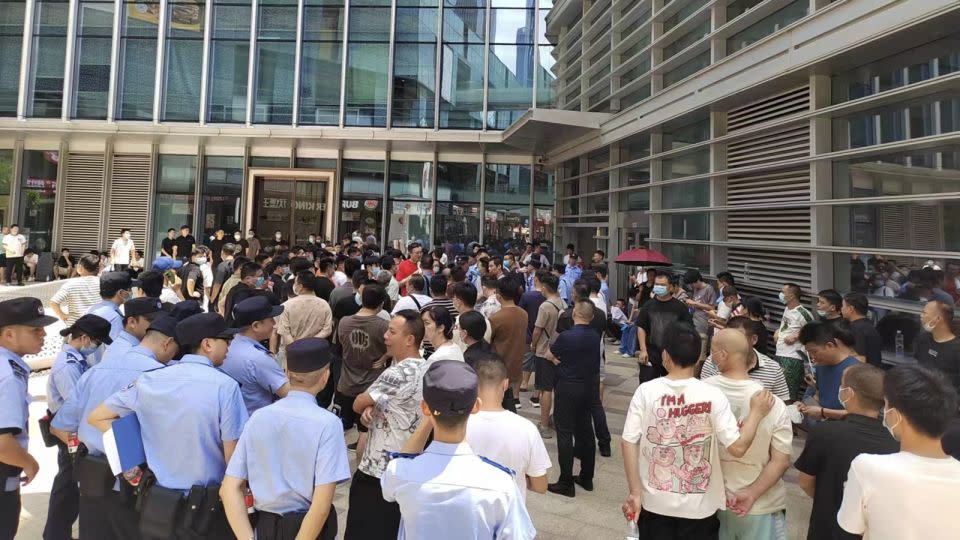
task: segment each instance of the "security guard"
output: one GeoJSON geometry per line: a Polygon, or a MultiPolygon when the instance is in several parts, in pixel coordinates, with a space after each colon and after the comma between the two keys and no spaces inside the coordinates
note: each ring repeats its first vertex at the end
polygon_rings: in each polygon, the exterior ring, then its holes
{"type": "Polygon", "coordinates": [[[350,479],[351,474],[341,422],[338,417],[317,405],[315,396],[325,385],[330,375],[331,350],[327,341],[320,338],[304,338],[289,345],[287,349],[287,371],[291,389],[286,397],[259,410],[250,417],[227,469],[220,494],[236,538],[253,538],[253,533],[244,503],[244,480],[249,485],[257,512],[256,538],[263,540],[293,540],[297,538],[333,540],[337,533],[336,511],[332,505],[336,484],[350,479]]]}
{"type": "Polygon", "coordinates": [[[289,383],[278,363],[268,350],[260,342],[270,338],[274,328],[274,318],[283,312],[284,306],[274,306],[266,297],[256,296],[242,301],[233,306],[233,324],[239,331],[236,337],[231,344],[225,361],[221,369],[239,383],[246,407],[249,414],[273,402],[275,395],[280,398],[284,398],[289,390],[289,383]]]}
{"type": "Polygon", "coordinates": [[[145,335],[153,320],[163,313],[162,304],[158,298],[146,297],[142,297],[125,301],[122,320],[123,330],[113,338],[113,343],[106,348],[101,361],[105,361],[116,356],[122,357],[132,348],[138,346],[145,335]]]}
{"type": "Polygon", "coordinates": [[[42,303],[36,298],[23,297],[0,302],[0,539],[6,540],[14,538],[18,528],[20,511],[20,485],[29,483],[37,474],[40,465],[27,451],[28,443],[28,406],[32,399],[28,391],[28,378],[31,368],[21,359],[22,355],[39,353],[42,348],[45,335],[44,327],[55,322],[56,318],[45,315],[42,303]]]}
{"type": "MultiPolygon", "coordinates": [[[[96,315],[87,314],[80,317],[70,326],[60,331],[60,335],[68,338],[55,360],[48,376],[47,393],[47,416],[41,426],[49,426],[49,419],[55,416],[64,402],[73,392],[78,381],[87,369],[86,355],[90,354],[102,343],[110,344],[110,323],[96,315]]],[[[79,493],[74,475],[73,456],[67,446],[61,441],[51,442],[47,445],[57,444],[58,450],[58,472],[53,481],[49,499],[47,519],[43,533],[43,539],[71,539],[72,524],[78,517],[79,493]]]]}
{"type": "Polygon", "coordinates": [[[238,383],[216,368],[222,365],[230,341],[236,332],[217,314],[205,313],[191,316],[176,325],[177,340],[185,353],[178,364],[142,374],[136,381],[107,399],[90,414],[88,421],[102,432],[107,431],[115,419],[133,413],[137,414],[149,472],[141,483],[148,484],[141,509],[140,530],[145,537],[160,539],[171,538],[232,538],[227,521],[219,504],[218,491],[226,468],[247,419],[238,383]]]}
{"type": "MultiPolygon", "coordinates": [[[[132,295],[132,286],[139,286],[139,282],[134,282],[128,272],[107,272],[100,276],[100,294],[103,301],[90,307],[86,313],[99,316],[111,323],[111,338],[115,340],[124,329],[123,315],[119,308],[132,295]]],[[[91,367],[101,361],[106,347],[100,347],[87,359],[91,367]]]]}
{"type": "MultiPolygon", "coordinates": [[[[479,539],[533,539],[536,533],[513,478],[514,471],[485,458],[476,455],[464,440],[468,417],[480,409],[476,372],[464,362],[455,360],[441,360],[430,365],[423,378],[423,397],[421,411],[434,432],[434,439],[423,454],[394,454],[381,479],[383,498],[399,503],[402,519],[399,540],[449,538],[452,530],[470,530],[470,536],[479,539]]],[[[423,444],[430,428],[419,429],[403,449],[408,450],[423,444]]]]}
{"type": "Polygon", "coordinates": [[[90,413],[107,398],[131,384],[144,372],[160,369],[178,353],[178,346],[175,340],[176,319],[161,313],[151,323],[138,345],[121,354],[112,354],[117,341],[110,346],[104,360],[84,373],[71,393],[51,422],[51,432],[66,443],[75,433],[82,446],[78,453],[86,454],[78,459],[76,467],[80,490],[79,518],[81,536],[85,538],[125,540],[139,538],[138,517],[134,510],[133,489],[127,482],[115,482],[105,458],[101,432],[87,422],[90,413]]]}

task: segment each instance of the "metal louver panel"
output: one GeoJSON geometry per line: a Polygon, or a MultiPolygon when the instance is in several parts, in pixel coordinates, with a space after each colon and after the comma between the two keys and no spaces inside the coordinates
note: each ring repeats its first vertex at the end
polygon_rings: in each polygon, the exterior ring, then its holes
{"type": "Polygon", "coordinates": [[[919,207],[913,207],[905,205],[882,205],[877,207],[877,218],[880,237],[880,247],[888,249],[907,249],[929,251],[942,251],[945,247],[942,222],[942,207],[938,205],[926,205],[919,207]]]}
{"type": "Polygon", "coordinates": [[[767,241],[809,244],[811,238],[810,211],[807,207],[798,209],[752,210],[733,210],[728,213],[727,221],[728,229],[728,239],[735,242],[739,241],[758,242],[767,241]]]}
{"type": "MultiPolygon", "coordinates": [[[[810,208],[792,208],[790,209],[757,209],[729,210],[728,215],[728,237],[729,241],[770,242],[791,242],[809,244],[811,239],[810,208]]],[[[809,168],[801,167],[751,175],[734,175],[729,177],[727,185],[727,199],[730,206],[760,205],[773,203],[796,202],[808,202],[810,198],[809,168]]]]}
{"type": "Polygon", "coordinates": [[[779,250],[768,250],[737,248],[729,248],[728,253],[728,260],[727,269],[737,277],[738,283],[737,288],[748,285],[765,289],[767,294],[772,294],[772,298],[776,298],[776,292],[785,282],[792,282],[809,292],[812,283],[811,278],[811,255],[806,252],[794,252],[779,250]]]}
{"type": "Polygon", "coordinates": [[[728,144],[727,151],[727,168],[733,169],[805,157],[809,155],[810,148],[809,133],[809,127],[805,125],[799,125],[759,135],[755,137],[735,141],[728,144]]]}
{"type": "Polygon", "coordinates": [[[809,85],[777,94],[751,103],[732,110],[727,115],[727,129],[728,133],[762,124],[773,120],[809,111],[810,102],[809,85]]]}
{"type": "Polygon", "coordinates": [[[68,154],[66,176],[64,190],[64,211],[61,226],[60,247],[68,248],[74,253],[103,249],[99,242],[103,223],[102,209],[104,178],[104,154],[68,154]]]}
{"type": "Polygon", "coordinates": [[[110,241],[118,236],[120,228],[129,228],[132,232],[132,237],[138,249],[144,249],[149,234],[147,230],[150,195],[151,161],[150,155],[114,155],[111,172],[111,182],[108,214],[109,216],[107,237],[110,241]]]}

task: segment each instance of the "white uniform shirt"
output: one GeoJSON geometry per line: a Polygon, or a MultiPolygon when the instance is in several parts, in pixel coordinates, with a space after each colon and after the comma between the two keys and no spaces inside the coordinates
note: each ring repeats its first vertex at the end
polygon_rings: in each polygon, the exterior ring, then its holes
{"type": "Polygon", "coordinates": [[[451,538],[451,530],[459,540],[481,539],[488,540],[533,539],[536,533],[521,496],[508,469],[485,461],[475,454],[467,443],[453,444],[434,441],[423,454],[412,459],[396,458],[389,463],[381,479],[381,484],[384,500],[399,503],[402,516],[398,540],[413,539],[421,540],[451,538]]]}

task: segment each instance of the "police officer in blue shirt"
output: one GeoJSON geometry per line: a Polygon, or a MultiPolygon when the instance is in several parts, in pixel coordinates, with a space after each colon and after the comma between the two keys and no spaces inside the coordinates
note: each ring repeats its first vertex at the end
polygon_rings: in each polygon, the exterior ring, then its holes
{"type": "Polygon", "coordinates": [[[116,356],[121,357],[134,347],[138,346],[145,335],[153,320],[163,314],[162,304],[158,298],[142,297],[126,301],[123,306],[123,314],[122,321],[123,329],[113,338],[113,342],[105,350],[101,362],[116,356]]]}
{"type": "Polygon", "coordinates": [[[261,540],[293,540],[297,538],[332,540],[337,534],[336,511],[332,505],[336,484],[350,479],[351,475],[341,421],[333,414],[317,405],[315,395],[323,388],[330,376],[331,349],[327,341],[320,338],[304,338],[291,343],[287,349],[287,371],[290,382],[290,391],[286,397],[255,412],[247,424],[227,469],[220,493],[236,538],[253,538],[253,533],[244,502],[244,482],[249,485],[257,512],[256,537],[261,540]]]}
{"type": "MultiPolygon", "coordinates": [[[[56,415],[64,402],[73,392],[78,381],[87,369],[86,355],[90,354],[102,343],[111,343],[109,335],[110,323],[96,315],[87,314],[82,316],[71,325],[59,333],[68,339],[58,354],[48,375],[47,394],[47,420],[43,425],[56,415]]],[[[43,533],[43,539],[70,539],[72,524],[78,517],[79,493],[74,477],[73,458],[66,444],[58,441],[46,443],[51,446],[55,443],[58,447],[58,472],[53,481],[49,499],[47,519],[43,533]]]]}
{"type": "Polygon", "coordinates": [[[32,399],[28,391],[28,379],[31,368],[21,359],[22,355],[39,353],[42,348],[45,334],[44,327],[55,322],[56,318],[45,315],[42,303],[36,298],[23,297],[0,302],[0,539],[12,539],[17,532],[20,512],[20,485],[31,482],[39,470],[38,462],[27,452],[28,442],[28,406],[32,399]]]}
{"type": "Polygon", "coordinates": [[[90,413],[110,396],[131,384],[144,372],[160,369],[178,353],[175,328],[177,321],[168,315],[160,314],[150,324],[140,342],[122,354],[112,354],[117,342],[112,343],[103,361],[85,372],[70,395],[53,418],[50,432],[66,443],[75,433],[81,444],[75,467],[80,485],[79,518],[81,535],[85,538],[126,540],[139,537],[138,516],[134,510],[133,489],[127,482],[114,482],[114,477],[105,458],[101,432],[86,421],[90,413]]]}
{"type": "Polygon", "coordinates": [[[536,533],[514,480],[512,470],[475,454],[465,440],[468,417],[479,410],[478,381],[475,371],[466,363],[456,360],[439,360],[430,365],[423,377],[423,398],[420,406],[424,421],[404,447],[404,452],[420,449],[432,427],[434,439],[422,454],[394,454],[381,479],[384,500],[399,503],[402,519],[398,540],[451,539],[452,531],[469,530],[469,537],[479,539],[532,539],[536,533]]]}
{"type": "MultiPolygon", "coordinates": [[[[119,308],[132,294],[132,286],[139,286],[139,282],[133,280],[128,272],[107,272],[100,276],[100,294],[103,301],[88,308],[87,314],[97,315],[111,323],[111,338],[115,340],[124,329],[123,315],[119,308]]],[[[91,366],[95,365],[101,361],[105,351],[105,347],[99,347],[94,354],[88,357],[88,361],[91,366]]]]}
{"type": "Polygon", "coordinates": [[[256,296],[242,301],[233,306],[233,324],[239,331],[231,344],[225,361],[221,369],[240,384],[245,405],[249,414],[273,402],[275,396],[282,398],[286,396],[289,389],[289,383],[278,363],[267,348],[259,342],[270,338],[274,329],[274,318],[283,312],[284,306],[274,306],[266,297],[256,296]]]}
{"type": "Polygon", "coordinates": [[[155,484],[148,488],[141,511],[141,532],[146,536],[160,538],[232,538],[217,495],[226,467],[246,422],[247,415],[237,382],[216,368],[222,365],[230,341],[236,332],[217,314],[206,313],[191,316],[176,325],[177,340],[185,354],[177,364],[143,374],[132,384],[110,397],[90,414],[88,421],[102,432],[106,432],[116,418],[135,413],[139,421],[147,465],[155,484]]]}

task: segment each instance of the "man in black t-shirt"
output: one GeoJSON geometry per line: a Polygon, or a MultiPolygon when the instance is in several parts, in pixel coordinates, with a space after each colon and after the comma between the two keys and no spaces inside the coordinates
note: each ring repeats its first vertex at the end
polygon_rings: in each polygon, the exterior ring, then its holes
{"type": "Polygon", "coordinates": [[[330,257],[324,257],[317,262],[317,268],[319,272],[317,279],[317,286],[314,293],[321,298],[329,302],[331,294],[335,288],[332,277],[336,269],[336,260],[330,257]]]}
{"type": "Polygon", "coordinates": [[[865,317],[869,309],[868,298],[862,293],[852,292],[845,295],[843,299],[841,311],[844,318],[848,323],[855,340],[854,348],[860,360],[877,367],[882,367],[882,339],[871,321],[865,317]]]}
{"type": "Polygon", "coordinates": [[[667,374],[663,366],[661,353],[667,328],[676,321],[682,321],[692,323],[692,317],[687,307],[670,294],[669,281],[669,275],[664,272],[657,272],[652,289],[654,297],[642,306],[637,320],[639,377],[640,384],[667,374]]]}
{"type": "Polygon", "coordinates": [[[176,244],[176,233],[175,229],[171,228],[167,230],[167,236],[161,241],[161,255],[172,258],[177,258],[174,248],[176,244]]]}
{"type": "Polygon", "coordinates": [[[226,242],[224,235],[224,230],[221,228],[216,230],[213,238],[208,241],[207,245],[210,249],[213,260],[211,262],[211,267],[216,268],[222,261],[222,249],[226,242]]]}
{"type": "Polygon", "coordinates": [[[915,356],[921,366],[942,371],[950,380],[960,393],[960,340],[952,330],[953,306],[940,301],[935,300],[927,303],[920,316],[920,322],[925,332],[917,339],[915,347],[915,356]]]}
{"type": "Polygon", "coordinates": [[[211,293],[210,306],[216,306],[219,299],[220,292],[227,279],[234,273],[234,253],[237,249],[236,244],[230,243],[224,243],[221,249],[221,261],[214,269],[214,273],[213,284],[211,288],[211,293]]]}
{"type": "Polygon", "coordinates": [[[820,422],[811,427],[805,447],[794,465],[799,472],[798,483],[807,495],[814,499],[807,536],[808,540],[851,540],[861,537],[844,532],[837,523],[837,516],[843,497],[844,485],[852,461],[860,454],[891,454],[899,451],[899,445],[889,434],[878,417],[884,405],[883,394],[883,371],[871,365],[859,364],[845,370],[842,376],[839,396],[848,414],[844,419],[820,422]]]}
{"type": "Polygon", "coordinates": [[[185,225],[180,228],[180,235],[174,241],[176,248],[176,258],[177,258],[186,262],[192,256],[193,248],[196,244],[194,237],[190,234],[191,230],[189,226],[185,225]]]}
{"type": "Polygon", "coordinates": [[[195,300],[202,305],[204,296],[203,275],[200,266],[204,253],[199,250],[195,250],[189,255],[188,262],[181,267],[178,272],[178,276],[181,281],[181,291],[182,297],[186,300],[195,300]]]}

